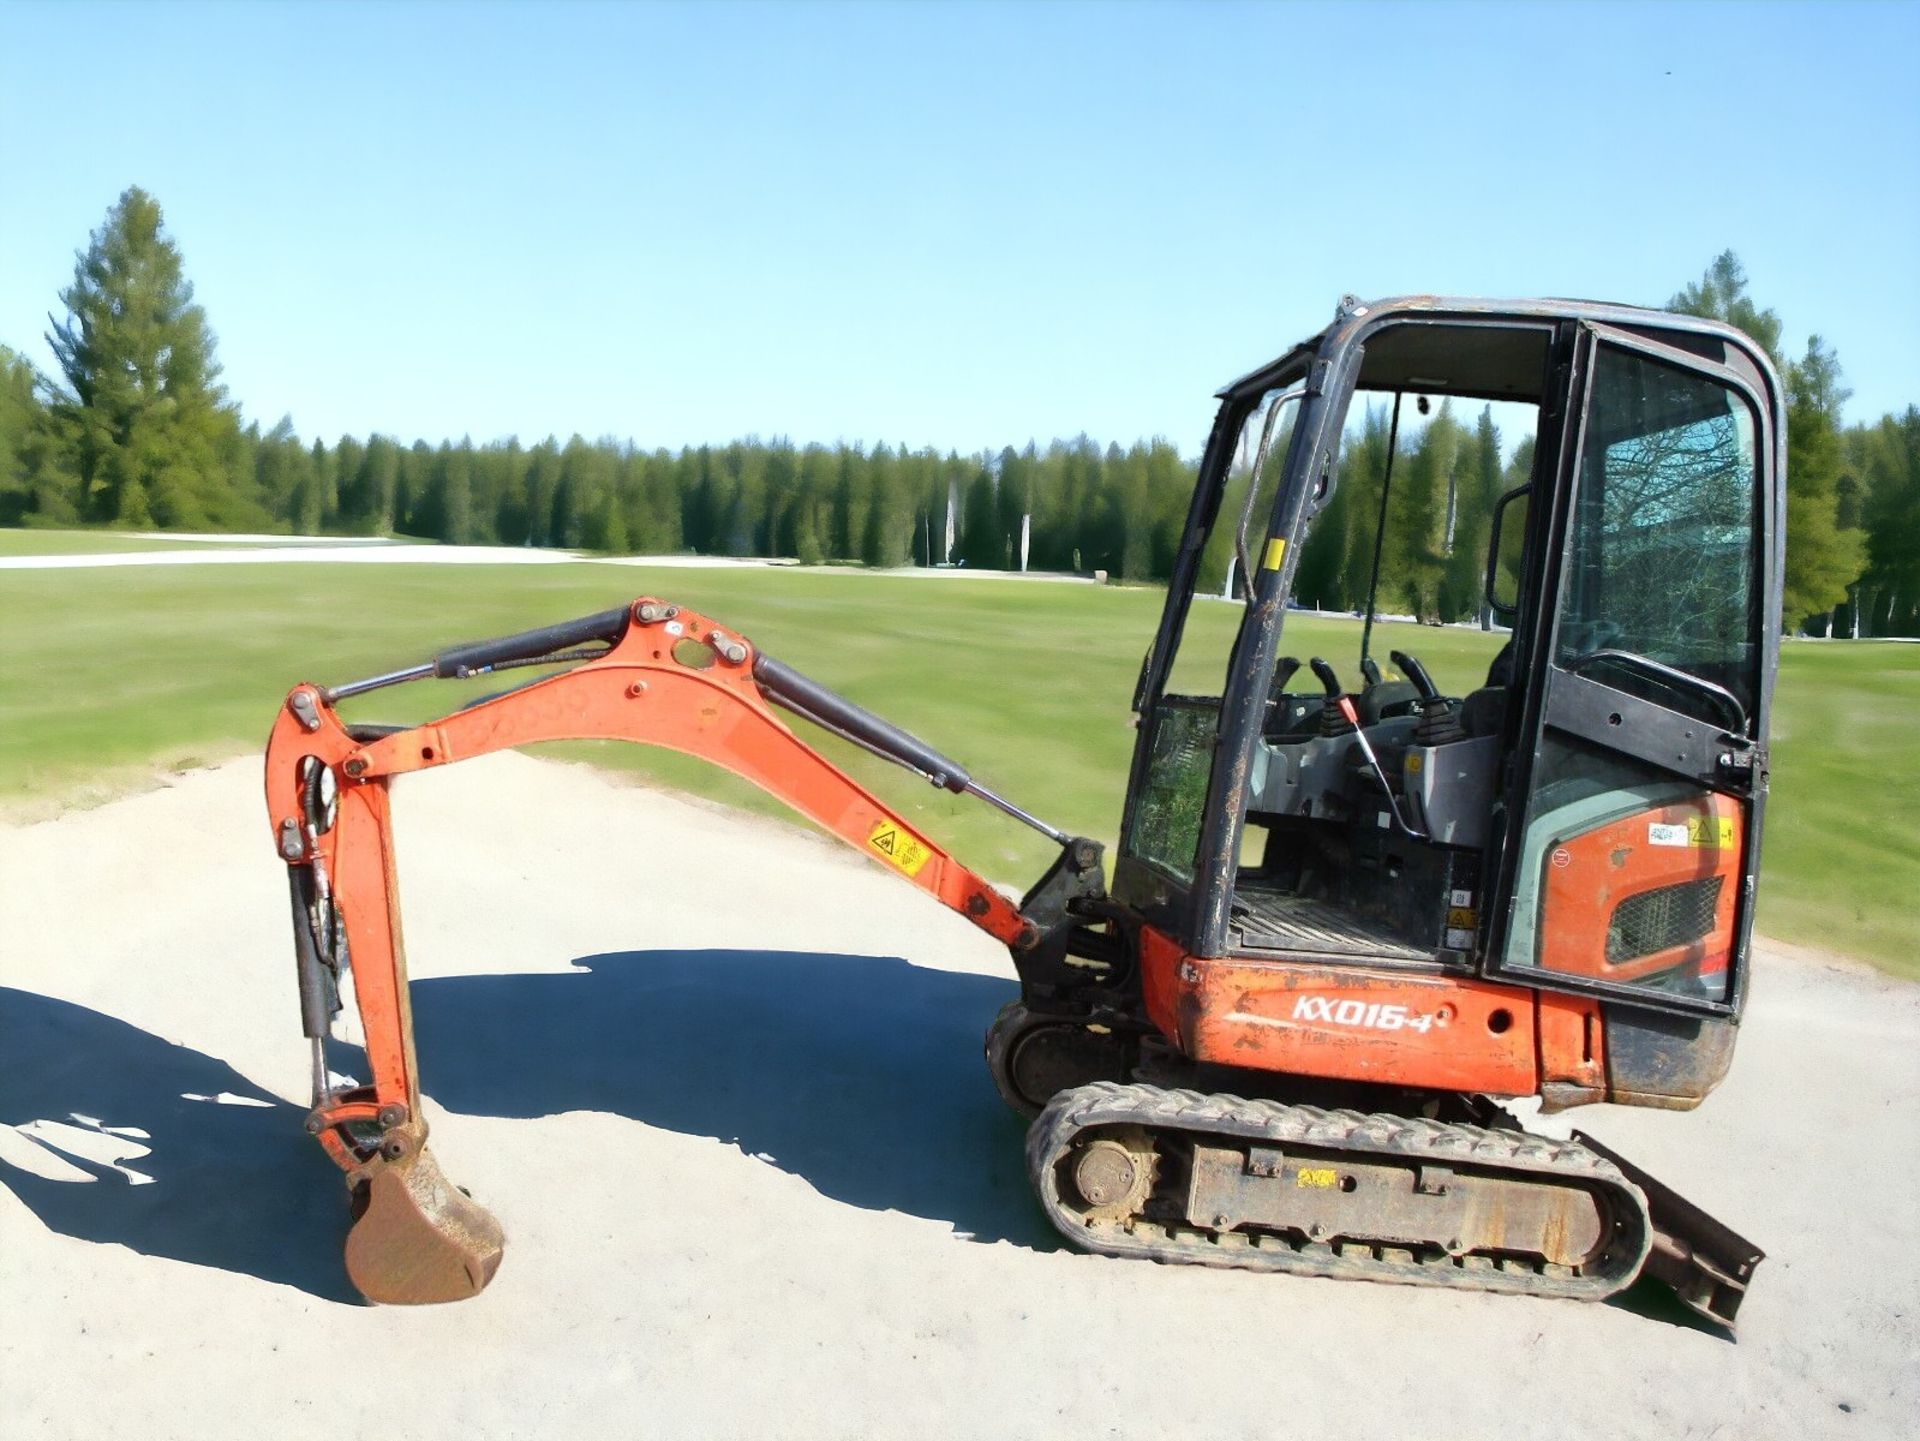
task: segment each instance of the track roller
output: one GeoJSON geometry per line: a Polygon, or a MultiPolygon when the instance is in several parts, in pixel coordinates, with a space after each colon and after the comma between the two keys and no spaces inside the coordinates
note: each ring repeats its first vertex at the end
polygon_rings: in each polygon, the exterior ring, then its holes
{"type": "Polygon", "coordinates": [[[1645,1195],[1613,1162],[1577,1142],[1398,1115],[1335,1111],[1135,1084],[1099,1082],[1054,1096],[1029,1130],[1027,1151],[1030,1179],[1052,1223],[1075,1244],[1096,1253],[1314,1275],[1589,1299],[1611,1296],[1639,1276],[1654,1237],[1645,1195]]]}

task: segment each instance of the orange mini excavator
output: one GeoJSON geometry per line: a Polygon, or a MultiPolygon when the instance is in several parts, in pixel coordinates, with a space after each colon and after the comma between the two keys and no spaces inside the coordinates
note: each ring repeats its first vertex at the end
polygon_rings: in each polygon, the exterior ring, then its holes
{"type": "Polygon", "coordinates": [[[1650,1273],[1708,1318],[1730,1325],[1761,1252],[1593,1140],[1530,1134],[1500,1101],[1693,1108],[1727,1073],[1746,994],[1781,591],[1783,414],[1779,379],[1744,335],[1710,321],[1603,304],[1418,299],[1342,303],[1328,328],[1222,392],[1164,605],[1133,699],[1139,730],[1115,856],[1030,816],[933,748],[778,661],[720,622],[655,597],[511,637],[458,646],[410,668],[341,686],[297,685],[277,718],[266,760],[266,795],[275,845],[289,872],[303,1024],[314,1049],[310,1131],[347,1175],[356,1219],[345,1246],[352,1281],[377,1302],[445,1301],[476,1294],[494,1274],[504,1241],[494,1218],[443,1177],[426,1148],[399,921],[388,787],[395,776],[537,741],[603,737],[671,748],[736,771],[1006,945],[1021,989],[986,1032],[987,1065],[1006,1102],[1032,1118],[1026,1157],[1039,1206],[1076,1246],[1112,1255],[1592,1300],[1650,1273]],[[1402,525],[1391,480],[1406,401],[1475,402],[1531,436],[1478,489],[1461,482],[1425,531],[1443,581],[1465,567],[1481,628],[1426,632],[1433,665],[1400,650],[1383,669],[1369,651],[1382,592],[1382,534],[1402,525]],[[1060,856],[1016,904],[795,735],[793,717],[1000,809],[1058,843],[1060,856]],[[1291,611],[1356,544],[1373,560],[1355,670],[1284,654],[1291,611]],[[414,679],[473,675],[545,667],[528,683],[418,727],[350,724],[336,710],[346,698],[414,679]],[[367,1083],[336,1090],[325,1050],[347,970],[366,1036],[367,1083]],[[1233,621],[1231,649],[1205,650],[1224,627],[1187,621],[1202,605],[1233,621]],[[1475,671],[1446,676],[1470,646],[1484,645],[1475,671]]]}

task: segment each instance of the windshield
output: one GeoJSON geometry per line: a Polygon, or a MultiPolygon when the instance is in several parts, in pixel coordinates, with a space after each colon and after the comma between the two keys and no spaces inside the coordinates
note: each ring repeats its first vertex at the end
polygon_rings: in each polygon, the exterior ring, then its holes
{"type": "MultiPolygon", "coordinates": [[[[1341,438],[1337,489],[1307,531],[1294,581],[1284,649],[1303,660],[1314,654],[1328,658],[1347,691],[1363,689],[1362,645],[1385,681],[1403,678],[1390,656],[1397,650],[1420,660],[1444,694],[1459,697],[1487,684],[1489,671],[1509,637],[1486,607],[1484,592],[1494,507],[1500,496],[1530,479],[1539,407],[1524,401],[1472,401],[1407,391],[1359,390],[1354,397],[1341,438]],[[1370,635],[1366,620],[1370,595],[1374,606],[1370,635]]],[[[1504,588],[1510,595],[1524,529],[1524,509],[1516,504],[1503,519],[1501,541],[1504,588]]],[[[1317,688],[1303,671],[1289,687],[1296,692],[1317,688]]]]}

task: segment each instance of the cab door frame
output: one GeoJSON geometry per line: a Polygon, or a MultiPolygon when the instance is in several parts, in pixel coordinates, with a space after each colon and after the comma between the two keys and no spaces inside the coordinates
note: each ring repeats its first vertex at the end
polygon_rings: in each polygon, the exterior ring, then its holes
{"type": "MultiPolygon", "coordinates": [[[[1744,1005],[1767,785],[1766,746],[1780,636],[1779,607],[1784,557],[1784,418],[1778,384],[1770,365],[1756,349],[1744,355],[1745,370],[1715,361],[1681,344],[1663,343],[1648,327],[1575,320],[1563,394],[1569,397],[1557,454],[1551,460],[1550,485],[1536,489],[1528,524],[1529,561],[1514,640],[1523,701],[1492,843],[1495,881],[1480,947],[1483,974],[1543,989],[1581,993],[1681,1016],[1737,1016],[1744,1005]],[[1601,346],[1630,352],[1726,387],[1743,398],[1753,419],[1757,493],[1753,585],[1759,593],[1759,675],[1749,722],[1750,749],[1729,746],[1713,724],[1556,666],[1555,640],[1565,599],[1564,572],[1583,457],[1590,439],[1594,379],[1601,346]],[[1733,798],[1746,809],[1745,838],[1725,1000],[1715,1001],[1531,966],[1512,966],[1505,961],[1519,888],[1527,817],[1542,743],[1548,727],[1733,798]]],[[[1677,329],[1670,339],[1682,343],[1691,337],[1677,329]]]]}

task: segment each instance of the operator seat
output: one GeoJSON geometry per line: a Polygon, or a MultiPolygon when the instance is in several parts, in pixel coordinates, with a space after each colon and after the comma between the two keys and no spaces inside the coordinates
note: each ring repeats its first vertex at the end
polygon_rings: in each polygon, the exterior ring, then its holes
{"type": "Polygon", "coordinates": [[[1412,714],[1419,704],[1420,694],[1416,687],[1405,681],[1384,681],[1379,684],[1366,687],[1357,698],[1357,709],[1362,726],[1371,726],[1390,716],[1412,714]]]}

